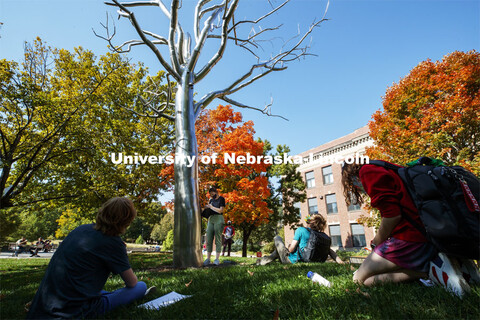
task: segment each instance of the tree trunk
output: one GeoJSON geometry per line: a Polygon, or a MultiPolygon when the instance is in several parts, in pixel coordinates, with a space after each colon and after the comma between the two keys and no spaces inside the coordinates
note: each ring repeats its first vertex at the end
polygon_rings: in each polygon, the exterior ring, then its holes
{"type": "Polygon", "coordinates": [[[242,249],[242,257],[247,257],[247,253],[248,241],[250,235],[253,229],[254,228],[248,227],[242,227],[242,242],[243,240],[242,249]]]}
{"type": "Polygon", "coordinates": [[[175,268],[190,267],[200,267],[202,263],[201,244],[201,218],[198,193],[198,181],[197,177],[198,173],[197,144],[195,132],[195,122],[193,108],[193,87],[192,74],[186,70],[182,76],[182,81],[178,84],[175,102],[175,115],[176,145],[174,171],[175,171],[174,230],[173,262],[175,268]],[[194,157],[193,166],[188,159],[192,159],[194,157]]]}

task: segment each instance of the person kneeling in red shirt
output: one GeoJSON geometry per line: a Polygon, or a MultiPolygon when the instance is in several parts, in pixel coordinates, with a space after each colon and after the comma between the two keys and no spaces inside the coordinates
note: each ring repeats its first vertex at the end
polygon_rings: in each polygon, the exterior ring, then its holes
{"type": "Polygon", "coordinates": [[[430,262],[437,254],[436,250],[433,245],[429,243],[423,234],[402,217],[402,213],[408,215],[419,224],[423,226],[414,204],[402,180],[394,171],[378,166],[370,164],[344,164],[342,170],[342,183],[347,204],[362,204],[365,192],[371,199],[371,206],[378,209],[381,216],[380,226],[371,244],[373,251],[354,274],[354,281],[367,286],[382,282],[402,282],[427,277],[429,268],[430,262]]]}

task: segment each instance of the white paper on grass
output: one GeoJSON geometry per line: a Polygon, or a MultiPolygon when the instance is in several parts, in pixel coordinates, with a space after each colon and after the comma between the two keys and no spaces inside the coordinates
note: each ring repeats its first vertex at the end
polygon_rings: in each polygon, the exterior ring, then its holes
{"type": "Polygon", "coordinates": [[[159,309],[161,308],[177,302],[181,300],[192,296],[190,295],[182,295],[173,291],[163,296],[148,302],[141,305],[139,305],[139,307],[151,309],[159,309]]]}

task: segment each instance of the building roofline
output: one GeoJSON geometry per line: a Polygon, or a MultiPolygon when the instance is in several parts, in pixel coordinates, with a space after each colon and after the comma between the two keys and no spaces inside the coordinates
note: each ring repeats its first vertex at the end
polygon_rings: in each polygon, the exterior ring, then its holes
{"type": "Polygon", "coordinates": [[[331,148],[337,146],[341,144],[345,144],[356,138],[369,134],[369,125],[364,126],[359,128],[350,133],[343,136],[330,141],[318,146],[305,151],[298,154],[297,155],[304,157],[312,153],[316,153],[326,151],[331,148]]]}

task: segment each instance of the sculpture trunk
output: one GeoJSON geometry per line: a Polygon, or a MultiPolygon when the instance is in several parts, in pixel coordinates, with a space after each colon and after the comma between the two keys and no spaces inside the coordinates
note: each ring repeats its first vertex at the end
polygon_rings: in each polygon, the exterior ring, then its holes
{"type": "Polygon", "coordinates": [[[176,138],[175,163],[174,168],[175,174],[174,229],[173,263],[175,268],[188,267],[198,267],[202,265],[201,242],[201,219],[200,208],[198,200],[198,163],[197,144],[195,132],[195,122],[193,108],[193,96],[192,73],[185,71],[182,77],[182,81],[178,84],[175,102],[175,122],[176,138]],[[192,159],[195,161],[191,162],[187,159],[192,159]]]}

